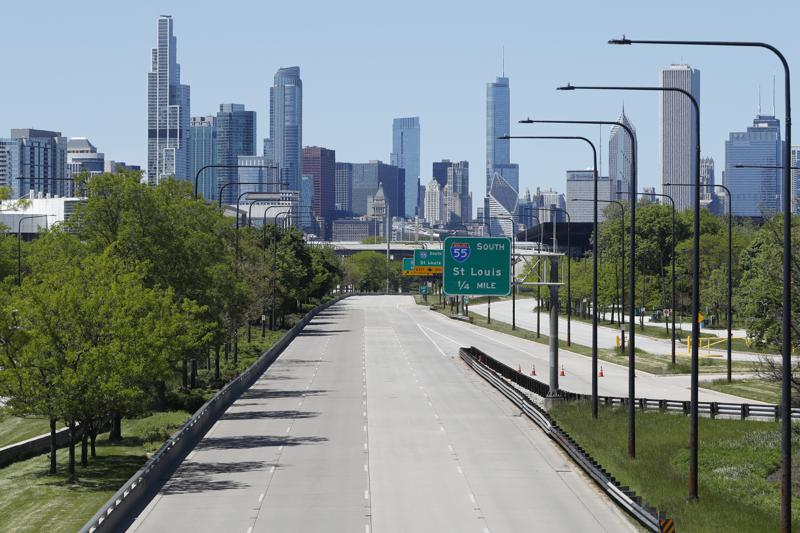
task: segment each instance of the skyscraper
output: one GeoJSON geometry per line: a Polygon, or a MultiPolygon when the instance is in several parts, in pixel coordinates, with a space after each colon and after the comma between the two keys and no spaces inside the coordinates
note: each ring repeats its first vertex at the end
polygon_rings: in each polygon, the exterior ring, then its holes
{"type": "MultiPolygon", "coordinates": [[[[192,117],[190,127],[191,162],[190,167],[190,175],[193,179],[204,166],[215,164],[216,160],[216,143],[217,133],[214,115],[192,117]]],[[[200,173],[198,181],[198,194],[209,200],[217,200],[217,168],[207,168],[200,173]]]]}
{"type": "Polygon", "coordinates": [[[710,157],[705,158],[701,158],[700,163],[701,200],[711,200],[711,197],[717,192],[714,190],[715,180],[715,166],[714,159],[710,157]]]}
{"type": "Polygon", "coordinates": [[[411,218],[415,216],[418,198],[417,198],[420,174],[420,126],[419,117],[406,117],[404,118],[394,118],[393,123],[393,148],[390,157],[390,164],[405,169],[405,204],[404,209],[406,218],[411,218]]]}
{"type": "Polygon", "coordinates": [[[441,224],[443,221],[443,196],[439,181],[434,178],[430,181],[426,187],[424,207],[425,205],[424,219],[431,225],[441,224]]]}
{"type": "Polygon", "coordinates": [[[44,195],[59,196],[68,196],[71,190],[70,183],[63,180],[68,177],[67,158],[68,140],[60,132],[31,129],[12,129],[10,138],[0,139],[0,186],[7,186],[11,188],[15,197],[27,196],[30,191],[44,195]]]}
{"type": "Polygon", "coordinates": [[[439,184],[440,190],[446,186],[447,182],[447,178],[448,170],[453,164],[450,160],[444,159],[439,162],[432,162],[432,176],[439,184]]]}
{"type": "Polygon", "coordinates": [[[336,188],[335,181],[336,174],[335,151],[330,149],[313,146],[303,147],[303,159],[302,163],[304,175],[310,176],[313,183],[313,195],[311,203],[314,215],[322,221],[321,238],[326,239],[330,238],[331,223],[334,217],[336,188]]]}
{"type": "MultiPolygon", "coordinates": [[[[660,179],[662,186],[662,191],[672,196],[677,210],[691,209],[693,205],[693,188],[684,186],[665,188],[663,183],[694,184],[696,175],[695,160],[696,133],[695,128],[695,111],[691,102],[685,95],[675,91],[665,91],[661,93],[660,112],[660,179]]],[[[660,86],[679,88],[688,92],[700,103],[700,71],[684,64],[676,65],[674,64],[660,71],[660,86]]]]}
{"type": "Polygon", "coordinates": [[[178,179],[188,179],[190,162],[189,145],[190,110],[190,87],[180,83],[180,67],[176,60],[176,39],[173,34],[173,22],[171,16],[161,15],[157,21],[157,47],[151,50],[151,70],[148,74],[148,180],[151,185],[157,184],[161,179],[172,176],[178,179]]]}
{"type": "MultiPolygon", "coordinates": [[[[594,194],[594,170],[567,170],[566,175],[566,209],[571,218],[571,222],[593,222],[593,203],[589,201],[582,201],[574,199],[592,199],[594,194]]],[[[620,200],[627,201],[627,197],[619,196],[619,192],[625,192],[622,180],[615,178],[598,176],[598,199],[603,201],[614,200],[620,200]]],[[[598,221],[604,221],[607,204],[601,204],[598,208],[598,221]]]]}
{"type": "Polygon", "coordinates": [[[485,201],[485,205],[484,210],[490,235],[495,236],[503,236],[510,237],[517,227],[516,219],[513,217],[516,216],[519,199],[517,191],[510,186],[499,174],[494,174],[493,180],[485,201]]]}
{"type": "Polygon", "coordinates": [[[781,139],[780,121],[773,116],[759,114],[745,132],[731,132],[725,144],[725,169],[723,173],[723,183],[730,189],[732,198],[732,211],[735,216],[759,217],[779,211],[781,205],[782,171],[776,168],[736,168],[736,164],[743,164],[773,166],[782,166],[782,156],[784,143],[781,139]]]}
{"type": "Polygon", "coordinates": [[[371,161],[367,163],[352,163],[352,215],[357,216],[363,216],[368,214],[368,197],[376,194],[379,184],[382,184],[384,194],[389,205],[391,217],[403,217],[403,210],[399,207],[405,205],[404,195],[405,191],[404,180],[404,170],[396,166],[384,164],[380,161],[371,161]]]}
{"type": "MultiPolygon", "coordinates": [[[[608,163],[609,167],[609,177],[622,181],[621,191],[628,191],[630,182],[632,178],[633,143],[625,129],[617,125],[613,125],[610,131],[609,144],[608,143],[609,155],[608,163]]],[[[636,132],[635,128],[624,113],[624,105],[622,111],[617,121],[630,128],[635,138],[636,132]]]]}
{"type": "MultiPolygon", "coordinates": [[[[231,104],[221,104],[215,120],[215,124],[217,132],[216,147],[216,162],[221,165],[237,166],[239,156],[256,156],[256,111],[246,111],[243,104],[231,104]]],[[[236,168],[217,168],[218,189],[226,184],[231,182],[242,181],[237,178],[239,174],[236,168]]],[[[224,188],[222,202],[229,204],[235,203],[239,193],[245,190],[235,185],[224,188]]]]}
{"type": "Polygon", "coordinates": [[[445,201],[448,209],[447,218],[447,223],[454,222],[462,223],[472,220],[472,208],[471,197],[469,191],[469,163],[466,161],[453,162],[447,170],[446,197],[445,201]]]}
{"type": "Polygon", "coordinates": [[[492,184],[494,173],[503,176],[505,183],[511,186],[515,191],[519,191],[519,166],[510,162],[510,141],[497,139],[501,136],[510,134],[510,92],[509,79],[505,77],[498,77],[495,82],[487,83],[487,102],[486,115],[487,119],[486,140],[486,188],[487,194],[492,184]]]}
{"type": "MultiPolygon", "coordinates": [[[[302,85],[299,66],[278,69],[274,77],[274,84],[270,89],[270,137],[273,153],[273,161],[280,166],[282,179],[290,190],[300,190],[302,171],[302,85]]],[[[268,147],[265,141],[265,149],[268,147]]]]}
{"type": "MultiPolygon", "coordinates": [[[[77,137],[68,139],[67,146],[67,173],[66,177],[73,178],[85,173],[89,176],[100,174],[104,172],[105,162],[104,154],[99,152],[95,146],[86,137],[77,137]]],[[[67,194],[74,197],[75,191],[74,183],[67,182],[67,194]]]]}
{"type": "Polygon", "coordinates": [[[351,216],[352,208],[352,190],[353,166],[351,163],[339,162],[335,162],[335,203],[336,217],[338,218],[351,216]]]}

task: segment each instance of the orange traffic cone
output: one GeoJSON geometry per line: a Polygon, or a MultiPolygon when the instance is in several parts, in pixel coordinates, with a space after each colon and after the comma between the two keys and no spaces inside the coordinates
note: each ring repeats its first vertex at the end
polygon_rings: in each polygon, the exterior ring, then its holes
{"type": "Polygon", "coordinates": [[[535,367],[535,364],[532,369],[531,376],[535,376],[537,375],[535,367]]]}
{"type": "Polygon", "coordinates": [[[562,376],[566,376],[565,369],[564,371],[564,367],[562,364],[562,368],[559,375],[562,376]]]}
{"type": "Polygon", "coordinates": [[[601,365],[600,370],[598,374],[598,377],[604,377],[604,373],[603,368],[601,365]]]}

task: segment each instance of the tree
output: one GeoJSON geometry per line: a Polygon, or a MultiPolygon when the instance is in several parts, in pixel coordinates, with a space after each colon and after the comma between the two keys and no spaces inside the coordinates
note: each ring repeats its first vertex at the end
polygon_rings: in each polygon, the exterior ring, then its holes
{"type": "Polygon", "coordinates": [[[387,276],[391,287],[398,287],[401,267],[396,261],[394,266],[387,264],[386,255],[372,251],[363,251],[355,253],[351,256],[345,267],[348,283],[354,285],[358,291],[379,292],[386,290],[387,276]]]}
{"type": "MultiPolygon", "coordinates": [[[[19,343],[13,353],[8,353],[2,369],[4,389],[12,409],[21,414],[33,413],[64,421],[70,432],[68,472],[74,478],[76,433],[78,425],[82,425],[94,451],[94,441],[100,429],[114,412],[132,417],[148,409],[153,383],[168,375],[175,353],[194,348],[205,341],[204,324],[196,319],[204,311],[191,301],[177,302],[173,290],[145,287],[143,271],[130,270],[120,259],[108,254],[47,263],[24,281],[21,289],[12,295],[5,317],[12,316],[16,328],[25,332],[27,342],[19,343]],[[15,389],[7,384],[25,383],[15,389]]],[[[67,241],[60,249],[70,249],[76,239],[69,234],[58,232],[46,239],[51,244],[67,241]]],[[[86,463],[86,446],[81,461],[86,463]]]]}

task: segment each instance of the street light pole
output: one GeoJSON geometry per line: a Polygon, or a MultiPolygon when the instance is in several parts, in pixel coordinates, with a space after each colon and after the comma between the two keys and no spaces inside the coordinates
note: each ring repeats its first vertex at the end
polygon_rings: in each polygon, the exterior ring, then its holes
{"type": "MultiPolygon", "coordinates": [[[[675,333],[676,287],[675,271],[676,229],[676,214],[675,203],[673,197],[664,193],[647,193],[649,195],[666,198],[671,202],[672,249],[671,270],[671,286],[672,292],[671,315],[672,326],[671,353],[672,364],[676,365],[676,338],[675,333]]],[[[625,191],[618,194],[630,194],[625,191]]],[[[645,193],[636,193],[640,196],[644,195],[645,193]]]]}
{"type": "MultiPolygon", "coordinates": [[[[568,212],[562,208],[557,207],[548,209],[551,213],[560,211],[566,215],[567,219],[567,289],[567,345],[571,347],[571,260],[570,256],[571,244],[571,218],[568,212]]],[[[553,221],[555,235],[555,221],[553,221]]]]}
{"type": "MultiPolygon", "coordinates": [[[[196,172],[194,180],[193,197],[198,198],[198,184],[200,175],[204,170],[212,168],[237,169],[244,168],[248,168],[271,169],[278,170],[279,178],[278,182],[268,182],[263,184],[285,184],[285,182],[280,181],[280,166],[276,164],[272,165],[236,165],[214,164],[210,164],[202,167],[196,172]]],[[[220,195],[220,207],[221,205],[221,193],[226,185],[236,183],[234,182],[229,182],[228,184],[224,184],[218,191],[220,195]]],[[[261,184],[263,183],[257,182],[255,184],[261,184]]],[[[238,183],[241,184],[247,184],[245,183],[238,183]]],[[[248,184],[252,184],[254,183],[247,183],[248,184]]]]}
{"type": "MultiPolygon", "coordinates": [[[[515,136],[506,135],[497,138],[502,140],[515,139],[552,140],[579,140],[587,143],[592,150],[593,156],[594,182],[594,197],[597,198],[598,177],[597,164],[597,151],[593,142],[587,138],[582,136],[515,136]]],[[[568,256],[568,288],[567,311],[568,316],[567,339],[568,346],[571,346],[571,258],[568,256]]],[[[593,374],[597,374],[596,364],[597,348],[596,336],[597,326],[596,313],[593,311],[593,344],[592,348],[593,358],[593,374]]],[[[594,278],[595,282],[593,286],[593,304],[595,310],[597,307],[597,289],[596,285],[597,275],[597,263],[595,259],[593,263],[594,278]]],[[[562,210],[567,214],[568,222],[568,248],[570,248],[570,217],[568,211],[562,210]]],[[[597,209],[595,205],[594,214],[594,227],[595,237],[597,234],[597,209]]],[[[593,400],[593,417],[597,418],[596,391],[593,400]]]]}
{"type": "MultiPolygon", "coordinates": [[[[628,456],[634,459],[636,455],[635,403],[635,320],[632,312],[630,318],[628,383],[629,394],[628,401],[628,456]]],[[[548,124],[612,125],[617,125],[625,131],[631,140],[632,145],[631,178],[631,190],[635,192],[637,188],[636,149],[636,138],[629,126],[618,121],[559,120],[538,120],[526,119],[518,122],[529,124],[537,123],[548,124]]],[[[636,263],[635,244],[635,201],[631,201],[630,256],[630,275],[629,279],[630,293],[629,297],[631,310],[635,307],[635,267],[636,263]]]]}
{"type": "MultiPolygon", "coordinates": [[[[731,191],[725,185],[717,184],[713,185],[707,184],[700,184],[701,187],[718,187],[723,189],[726,193],[728,197],[728,212],[727,221],[728,229],[728,255],[727,296],[727,312],[728,316],[727,325],[727,380],[730,384],[732,380],[732,318],[733,314],[732,305],[732,226],[732,198],[731,191]]],[[[691,184],[679,184],[665,183],[664,186],[694,186],[691,184]]]]}
{"type": "MultiPolygon", "coordinates": [[[[782,53],[774,46],[761,42],[733,41],[636,40],[628,39],[624,38],[608,40],[609,44],[622,45],[640,44],[739,47],[763,48],[770,51],[779,59],[784,69],[785,85],[785,132],[784,159],[786,163],[783,182],[784,244],[783,271],[783,320],[781,404],[781,452],[782,457],[781,496],[781,531],[790,532],[792,525],[791,502],[791,391],[790,387],[791,375],[791,268],[792,264],[791,249],[791,199],[789,193],[791,189],[791,172],[789,166],[791,159],[791,90],[789,65],[782,53]]],[[[696,478],[690,476],[690,498],[697,498],[696,478]]],[[[696,457],[690,457],[690,471],[693,462],[696,467],[696,457]]],[[[699,204],[699,186],[695,192],[696,200],[699,204]]],[[[695,228],[695,240],[699,230],[695,228]]],[[[695,215],[695,226],[699,221],[695,215]]],[[[692,319],[696,322],[696,316],[692,319]]]]}

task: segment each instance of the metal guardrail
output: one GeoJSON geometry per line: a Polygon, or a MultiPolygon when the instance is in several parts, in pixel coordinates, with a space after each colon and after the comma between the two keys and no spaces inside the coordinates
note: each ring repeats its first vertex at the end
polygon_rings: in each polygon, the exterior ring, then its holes
{"type": "Polygon", "coordinates": [[[345,298],[360,293],[349,293],[340,296],[311,310],[292,328],[284,334],[278,342],[260,356],[258,360],[227,384],[193,414],[191,418],[164,443],[153,455],[111,498],[81,529],[80,533],[88,533],[120,530],[131,518],[133,513],[145,505],[158,490],[166,479],[212,426],[225,410],[266,371],[288,345],[317,314],[345,298]]]}
{"type": "MultiPolygon", "coordinates": [[[[770,404],[758,404],[723,402],[698,402],[698,409],[700,414],[712,418],[719,416],[744,419],[769,419],[780,420],[781,409],[780,405],[770,404]]],[[[483,352],[476,347],[462,349],[467,350],[480,362],[510,381],[539,396],[545,397],[549,396],[549,385],[514,369],[483,352]]],[[[644,398],[636,398],[636,403],[641,410],[657,410],[689,414],[690,401],[644,398]]],[[[609,406],[627,406],[629,398],[617,396],[598,396],[598,401],[609,406]]],[[[569,400],[589,400],[592,396],[559,389],[559,396],[569,400]]],[[[795,407],[791,409],[791,419],[800,420],[800,408],[795,407]]]]}
{"type": "Polygon", "coordinates": [[[627,486],[623,486],[562,429],[556,423],[544,410],[535,404],[517,388],[510,385],[509,380],[521,386],[529,379],[538,384],[538,390],[550,390],[545,384],[517,372],[473,347],[460,349],[459,353],[461,357],[469,366],[514,403],[569,455],[578,466],[597,483],[600,488],[615,502],[647,529],[654,532],[675,531],[673,521],[655,508],[648,505],[627,486]],[[509,377],[497,369],[510,369],[509,377]]]}

